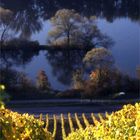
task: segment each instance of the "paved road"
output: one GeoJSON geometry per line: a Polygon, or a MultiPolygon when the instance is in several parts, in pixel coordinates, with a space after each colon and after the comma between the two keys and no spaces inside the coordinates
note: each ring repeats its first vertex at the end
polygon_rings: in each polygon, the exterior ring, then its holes
{"type": "Polygon", "coordinates": [[[75,112],[79,114],[86,113],[84,114],[89,114],[93,112],[94,113],[105,113],[106,111],[109,112],[115,111],[121,108],[123,106],[119,105],[121,106],[74,106],[76,107],[72,106],[66,106],[68,107],[63,106],[59,106],[45,107],[35,107],[35,108],[33,107],[29,108],[31,107],[25,108],[27,107],[23,108],[25,107],[19,108],[10,108],[14,111],[16,111],[20,113],[26,113],[33,114],[38,116],[41,113],[45,115],[46,114],[48,114],[52,116],[53,114],[60,115],[62,113],[66,115],[66,114],[70,112],[70,113],[74,114],[75,112]]]}
{"type": "Polygon", "coordinates": [[[33,114],[38,116],[41,112],[43,115],[47,114],[52,115],[54,114],[59,115],[62,113],[65,115],[69,112],[73,114],[75,113],[75,112],[79,114],[83,113],[88,114],[93,112],[94,113],[101,113],[110,112],[118,110],[122,108],[123,104],[132,103],[136,102],[136,100],[132,100],[127,101],[127,100],[122,101],[118,100],[113,101],[107,100],[94,100],[91,102],[88,100],[75,100],[63,99],[61,100],[41,100],[17,101],[11,101],[11,102],[7,104],[8,108],[14,111],[16,111],[20,113],[26,113],[33,114]]]}
{"type": "Polygon", "coordinates": [[[22,100],[14,101],[10,101],[10,104],[20,104],[25,103],[23,104],[28,103],[57,103],[55,102],[60,103],[72,103],[70,102],[79,103],[90,103],[88,102],[93,103],[127,103],[140,101],[140,99],[136,99],[124,100],[98,100],[100,99],[96,100],[92,100],[92,101],[88,99],[49,99],[47,100],[22,100]]]}

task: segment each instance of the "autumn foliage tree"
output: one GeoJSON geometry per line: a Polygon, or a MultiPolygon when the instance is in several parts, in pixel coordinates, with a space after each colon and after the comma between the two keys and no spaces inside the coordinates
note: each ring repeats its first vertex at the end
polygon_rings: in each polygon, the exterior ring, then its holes
{"type": "Polygon", "coordinates": [[[82,70],[78,69],[74,72],[73,73],[73,77],[72,78],[73,84],[73,88],[76,89],[82,89],[83,87],[84,82],[83,78],[83,74],[82,70]]]}
{"type": "Polygon", "coordinates": [[[128,92],[130,97],[136,97],[137,95],[138,94],[133,95],[130,94],[134,91],[136,92],[134,93],[138,93],[138,82],[132,78],[129,77],[129,76],[122,73],[115,67],[114,63],[114,59],[111,53],[108,49],[101,47],[99,48],[95,48],[89,51],[88,51],[83,60],[85,66],[85,70],[87,67],[90,71],[89,78],[85,83],[84,86],[85,92],[84,90],[85,95],[84,96],[91,99],[96,98],[102,98],[100,97],[106,98],[104,97],[114,98],[114,93],[125,92],[126,92],[128,96],[128,92]]]}
{"type": "Polygon", "coordinates": [[[89,81],[87,81],[85,88],[85,92],[87,95],[88,96],[92,98],[94,96],[99,96],[106,90],[110,90],[113,80],[112,81],[113,72],[115,69],[114,64],[114,60],[112,55],[110,51],[105,48],[101,47],[102,48],[95,48],[88,52],[87,53],[84,58],[83,61],[85,65],[85,67],[90,67],[92,70],[89,81]]]}
{"type": "Polygon", "coordinates": [[[106,98],[113,97],[113,94],[116,93],[121,92],[122,88],[121,89],[122,83],[122,82],[126,82],[121,78],[123,78],[123,74],[122,76],[121,74],[116,68],[112,69],[111,69],[105,68],[107,69],[102,69],[102,73],[101,75],[98,69],[91,71],[90,76],[89,74],[89,78],[85,83],[85,87],[84,85],[85,92],[84,90],[85,95],[84,96],[91,99],[96,98],[103,98],[101,97],[106,98]]]}
{"type": "Polygon", "coordinates": [[[51,86],[48,80],[48,78],[44,70],[40,70],[37,77],[37,87],[41,90],[46,90],[44,91],[48,90],[46,91],[50,90],[51,86]]]}

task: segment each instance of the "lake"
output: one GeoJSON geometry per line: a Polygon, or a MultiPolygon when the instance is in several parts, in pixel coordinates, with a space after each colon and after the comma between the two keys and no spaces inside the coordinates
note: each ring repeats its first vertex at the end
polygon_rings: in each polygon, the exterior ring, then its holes
{"type": "MultiPolygon", "coordinates": [[[[45,45],[47,43],[48,33],[52,28],[52,26],[50,22],[50,18],[54,15],[57,10],[65,8],[74,9],[81,14],[85,16],[89,16],[94,15],[97,17],[97,25],[101,32],[106,34],[113,40],[114,44],[110,49],[115,59],[116,66],[124,73],[129,75],[132,77],[136,77],[136,68],[140,63],[140,24],[138,0],[106,0],[102,1],[98,0],[78,0],[74,1],[74,0],[68,2],[61,0],[40,0],[38,1],[34,0],[22,1],[16,0],[12,1],[5,0],[1,0],[0,5],[4,8],[13,11],[15,18],[15,24],[10,31],[14,37],[18,37],[33,40],[37,40],[41,45],[45,45]]],[[[10,67],[19,71],[24,71],[34,82],[38,74],[39,70],[45,70],[46,73],[51,84],[54,89],[63,90],[68,89],[73,85],[70,81],[72,76],[72,72],[82,64],[82,59],[86,52],[56,52],[40,51],[31,53],[25,52],[24,53],[18,52],[11,56],[7,55],[8,59],[10,62],[10,67]],[[26,59],[22,57],[26,55],[26,59]]]]}

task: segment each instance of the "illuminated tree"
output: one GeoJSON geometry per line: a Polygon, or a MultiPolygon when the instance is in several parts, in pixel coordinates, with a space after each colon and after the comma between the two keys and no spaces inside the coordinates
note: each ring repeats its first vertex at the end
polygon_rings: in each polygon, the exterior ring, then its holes
{"type": "Polygon", "coordinates": [[[83,87],[84,82],[83,79],[83,72],[79,69],[77,70],[73,73],[73,79],[72,77],[73,85],[74,89],[82,89],[83,87]]]}
{"type": "Polygon", "coordinates": [[[63,9],[62,10],[58,10],[55,15],[55,16],[51,18],[51,21],[53,25],[54,26],[52,31],[49,32],[50,37],[52,37],[50,41],[52,44],[57,45],[61,44],[66,45],[68,45],[68,47],[71,43],[72,34],[77,30],[78,26],[78,24],[81,20],[81,16],[73,10],[63,9]]]}
{"type": "Polygon", "coordinates": [[[111,53],[108,49],[101,47],[99,48],[95,48],[89,51],[88,51],[83,60],[84,64],[88,67],[93,67],[95,69],[101,69],[99,70],[103,69],[101,68],[112,67],[114,63],[114,59],[111,53]]]}
{"type": "Polygon", "coordinates": [[[85,93],[92,98],[94,96],[100,96],[106,89],[106,91],[110,90],[112,85],[112,80],[114,83],[114,79],[112,79],[113,73],[114,68],[115,68],[113,64],[114,64],[114,60],[112,55],[110,51],[105,48],[101,47],[102,48],[95,48],[88,52],[87,53],[84,58],[83,61],[86,67],[93,69],[90,75],[90,79],[86,85],[85,88],[85,93]]]}
{"type": "Polygon", "coordinates": [[[63,9],[57,11],[54,17],[51,18],[51,22],[53,26],[52,30],[49,33],[49,37],[50,37],[48,41],[51,45],[58,46],[77,46],[88,47],[92,46],[93,47],[98,46],[109,47],[112,43],[111,39],[107,36],[101,33],[96,24],[96,17],[94,16],[89,17],[89,18],[82,16],[74,11],[76,10],[63,9]]]}
{"type": "Polygon", "coordinates": [[[40,70],[37,77],[37,87],[42,90],[50,90],[50,86],[51,87],[49,82],[48,79],[48,78],[44,70],[40,70]]]}

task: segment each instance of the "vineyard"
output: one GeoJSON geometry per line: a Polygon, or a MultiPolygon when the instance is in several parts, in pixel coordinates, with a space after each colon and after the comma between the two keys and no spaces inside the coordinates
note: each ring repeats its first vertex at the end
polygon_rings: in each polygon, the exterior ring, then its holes
{"type": "Polygon", "coordinates": [[[100,113],[95,115],[94,113],[88,114],[82,113],[84,114],[76,114],[78,113],[73,114],[69,113],[66,115],[63,114],[50,116],[48,114],[44,116],[43,114],[40,114],[39,118],[37,118],[33,115],[25,114],[20,114],[4,108],[0,109],[0,140],[20,140],[18,139],[25,140],[80,140],[94,140],[92,139],[98,140],[102,139],[105,140],[109,139],[110,140],[140,140],[140,103],[136,103],[135,105],[127,104],[129,105],[124,105],[122,109],[118,111],[114,112],[110,114],[107,113],[101,114],[100,113]]]}
{"type": "Polygon", "coordinates": [[[84,114],[86,113],[84,113],[80,115],[79,116],[76,112],[73,116],[71,113],[66,114],[68,115],[61,114],[60,116],[53,115],[53,117],[49,117],[48,113],[44,118],[42,114],[40,114],[39,120],[41,121],[45,121],[45,126],[44,126],[46,130],[52,133],[54,139],[58,140],[62,140],[66,138],[68,135],[68,134],[73,132],[77,129],[83,129],[91,125],[95,125],[99,123],[100,122],[101,122],[106,118],[107,118],[109,114],[107,112],[104,117],[100,113],[95,117],[96,116],[92,113],[87,115],[84,114]]]}

